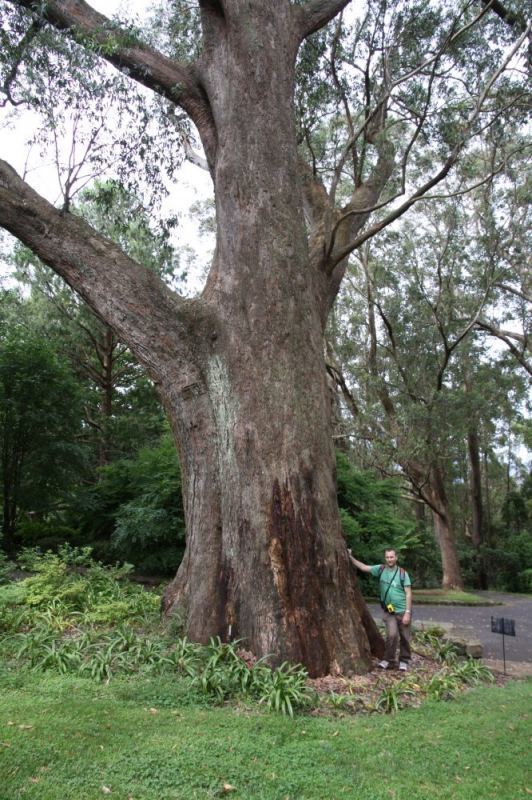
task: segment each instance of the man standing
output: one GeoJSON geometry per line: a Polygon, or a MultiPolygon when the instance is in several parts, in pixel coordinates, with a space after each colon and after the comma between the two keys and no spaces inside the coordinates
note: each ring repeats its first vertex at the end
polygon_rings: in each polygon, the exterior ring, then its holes
{"type": "Polygon", "coordinates": [[[369,566],[355,559],[349,550],[349,557],[358,569],[379,578],[380,592],[380,599],[384,614],[383,618],[386,626],[386,644],[384,658],[377,666],[386,669],[395,663],[398,640],[400,642],[399,659],[399,667],[400,671],[406,671],[411,656],[410,643],[410,628],[412,609],[412,595],[411,582],[407,572],[398,565],[395,549],[386,549],[384,553],[385,559],[385,564],[369,566]]]}

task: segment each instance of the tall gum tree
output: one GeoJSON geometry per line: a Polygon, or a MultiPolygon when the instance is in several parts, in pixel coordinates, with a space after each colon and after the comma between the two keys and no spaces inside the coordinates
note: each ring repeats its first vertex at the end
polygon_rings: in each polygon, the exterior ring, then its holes
{"type": "MultiPolygon", "coordinates": [[[[3,6],[29,10],[27,28],[15,56],[22,61],[25,42],[50,27],[94,50],[114,66],[184,111],[196,126],[215,189],[216,249],[204,292],[194,300],[183,298],[74,214],[56,209],[41,197],[4,162],[0,162],[0,224],[25,243],[73,287],[131,349],[157,385],[173,429],[182,464],[187,543],[184,559],[163,600],[166,611],[183,610],[188,635],[195,640],[243,638],[256,654],[305,663],[311,675],[366,670],[382,643],[351,574],[337,507],[331,427],[331,398],[327,382],[323,342],[325,324],[352,250],[407,210],[419,197],[448,174],[478,122],[490,90],[527,34],[519,31],[511,50],[473,99],[469,113],[437,171],[425,177],[405,201],[362,231],[395,169],[404,176],[408,155],[428,115],[418,114],[408,151],[398,163],[393,138],[387,134],[387,113],[395,84],[384,67],[377,81],[369,75],[359,131],[350,117],[350,134],[328,190],[300,156],[294,102],[296,57],[303,42],[342,12],[350,0],[312,0],[296,4],[283,0],[200,0],[201,52],[191,63],[179,63],[101,15],[82,0],[49,1],[43,4],[5,0],[3,6]],[[358,168],[350,196],[337,206],[345,163],[359,141],[367,168],[358,168]]],[[[459,22],[438,44],[439,51],[419,66],[430,85],[443,52],[455,45],[459,22]]],[[[13,101],[17,62],[9,72],[3,89],[13,101]]],[[[482,9],[464,27],[475,25],[490,10],[482,9]]]]}

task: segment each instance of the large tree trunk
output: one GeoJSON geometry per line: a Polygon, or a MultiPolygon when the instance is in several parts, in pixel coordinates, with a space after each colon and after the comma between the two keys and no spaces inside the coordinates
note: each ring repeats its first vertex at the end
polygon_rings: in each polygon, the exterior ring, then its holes
{"type": "MultiPolygon", "coordinates": [[[[176,401],[172,396],[173,378],[162,390],[174,426],[182,463],[188,548],[177,576],[165,595],[165,609],[182,608],[186,614],[188,635],[201,642],[216,634],[225,639],[244,637],[249,648],[260,654],[272,653],[275,660],[303,661],[312,674],[368,668],[369,647],[357,613],[347,557],[338,517],[330,420],[330,401],[322,352],[321,324],[310,302],[295,326],[290,321],[294,297],[288,283],[293,278],[294,259],[284,261],[285,286],[279,293],[273,284],[262,289],[276,300],[267,307],[251,282],[243,295],[236,289],[222,306],[224,310],[206,339],[200,378],[184,387],[176,401]]],[[[268,275],[280,281],[274,254],[265,241],[264,252],[254,256],[271,260],[268,275]]]]}
{"type": "Polygon", "coordinates": [[[286,52],[290,49],[289,21],[279,11],[271,18],[267,9],[249,25],[242,24],[232,34],[231,48],[220,53],[225,67],[215,61],[205,80],[221,136],[216,160],[215,179],[218,232],[216,262],[203,297],[213,311],[213,325],[206,333],[200,368],[201,378],[172,409],[172,399],[165,400],[175,426],[183,466],[188,549],[175,581],[166,592],[166,608],[186,608],[189,634],[198,641],[218,633],[223,639],[243,637],[254,652],[305,663],[313,676],[333,671],[366,670],[369,663],[369,645],[358,614],[337,507],[331,425],[331,403],[323,354],[324,301],[325,277],[309,260],[301,194],[292,106],[293,68],[279,57],[279,44],[284,38],[286,52]],[[271,35],[257,44],[255,26],[270,28],[271,35]],[[241,121],[253,118],[255,127],[249,131],[241,121]],[[229,101],[238,86],[239,104],[229,101]],[[272,125],[276,131],[275,141],[270,135],[272,125]]]}
{"type": "Polygon", "coordinates": [[[182,462],[188,546],[177,576],[165,594],[165,610],[180,608],[185,612],[188,633],[194,640],[205,641],[214,634],[225,640],[244,638],[248,647],[258,654],[272,654],[275,663],[286,659],[303,662],[313,675],[337,671],[364,670],[369,664],[368,642],[361,625],[336,507],[333,452],[317,413],[305,415],[296,408],[297,397],[273,379],[265,385],[254,371],[250,375],[233,374],[216,355],[208,378],[209,386],[201,400],[205,413],[191,407],[189,426],[180,413],[178,437],[182,462]]]}

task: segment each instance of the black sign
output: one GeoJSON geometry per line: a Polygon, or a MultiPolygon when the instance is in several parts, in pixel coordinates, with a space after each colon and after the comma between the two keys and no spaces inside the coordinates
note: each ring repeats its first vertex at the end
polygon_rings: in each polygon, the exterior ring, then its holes
{"type": "Polygon", "coordinates": [[[515,621],[512,619],[491,617],[491,632],[502,634],[508,636],[515,636],[515,621]]]}

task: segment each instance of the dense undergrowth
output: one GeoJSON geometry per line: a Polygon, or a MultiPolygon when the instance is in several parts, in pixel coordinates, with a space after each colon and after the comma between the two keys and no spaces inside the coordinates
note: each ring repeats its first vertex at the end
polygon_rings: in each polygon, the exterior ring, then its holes
{"type": "Polygon", "coordinates": [[[128,580],[129,566],[109,567],[93,560],[89,548],[77,549],[66,546],[57,553],[41,554],[34,550],[24,551],[19,563],[28,576],[5,582],[0,588],[0,655],[8,668],[48,671],[107,682],[116,676],[149,676],[172,675],[183,684],[183,692],[198,703],[253,702],[275,711],[290,715],[297,709],[395,712],[408,705],[418,704],[425,696],[448,701],[465,687],[492,680],[491,672],[473,659],[459,660],[451,646],[443,642],[438,631],[417,633],[417,652],[440,666],[427,673],[414,672],[399,680],[377,680],[363,694],[356,684],[345,681],[341,691],[328,691],[312,682],[302,666],[284,663],[275,670],[243,650],[241,642],[223,643],[217,638],[204,647],[179,635],[177,620],[162,621],[160,617],[160,596],[128,580]]]}

